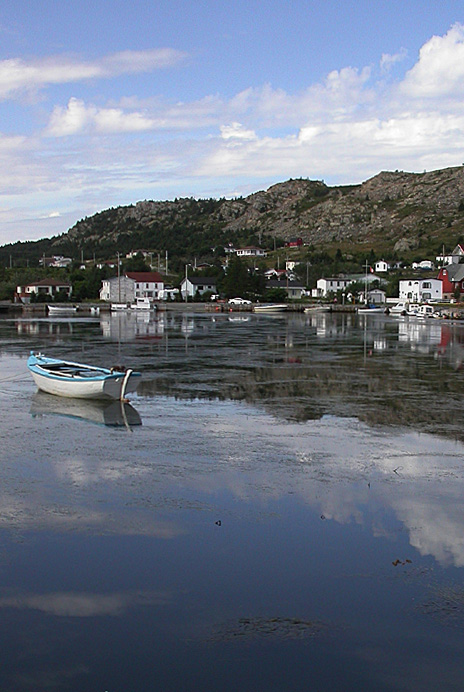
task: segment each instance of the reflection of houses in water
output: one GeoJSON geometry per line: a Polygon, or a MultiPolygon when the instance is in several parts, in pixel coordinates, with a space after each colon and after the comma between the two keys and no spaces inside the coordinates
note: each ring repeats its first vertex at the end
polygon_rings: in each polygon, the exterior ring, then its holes
{"type": "Polygon", "coordinates": [[[336,320],[331,313],[317,312],[314,314],[309,314],[305,324],[315,328],[317,337],[327,338],[325,337],[344,336],[349,332],[353,326],[353,316],[350,314],[341,314],[336,320]]]}
{"type": "Polygon", "coordinates": [[[113,341],[128,342],[136,340],[156,340],[161,339],[164,334],[166,323],[166,314],[163,312],[158,313],[130,311],[132,312],[108,313],[102,315],[100,321],[103,337],[113,341]]]}
{"type": "Polygon", "coordinates": [[[58,337],[72,334],[73,330],[73,326],[72,322],[64,320],[62,321],[54,321],[44,319],[40,320],[19,320],[16,322],[17,334],[21,336],[48,337],[58,337]]]}
{"type": "Polygon", "coordinates": [[[430,319],[422,320],[413,318],[411,319],[405,319],[398,322],[398,342],[410,342],[412,350],[419,350],[425,352],[430,352],[441,342],[442,326],[439,322],[430,319]]]}
{"type": "Polygon", "coordinates": [[[387,341],[387,339],[385,335],[375,335],[373,341],[373,346],[374,350],[378,351],[382,351],[386,350],[388,346],[387,341]]]}
{"type": "Polygon", "coordinates": [[[437,349],[437,356],[441,358],[446,358],[454,369],[460,369],[464,361],[464,331],[459,325],[456,329],[456,325],[444,323],[442,327],[441,339],[437,349]]]}
{"type": "Polygon", "coordinates": [[[186,336],[192,334],[195,328],[195,320],[193,316],[186,314],[182,314],[182,320],[180,329],[182,333],[186,336]]]}

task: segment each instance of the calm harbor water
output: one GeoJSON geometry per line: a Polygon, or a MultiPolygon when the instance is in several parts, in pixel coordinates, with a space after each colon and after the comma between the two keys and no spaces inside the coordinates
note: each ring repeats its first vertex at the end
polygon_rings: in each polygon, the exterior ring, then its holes
{"type": "Polygon", "coordinates": [[[447,322],[343,314],[279,315],[167,312],[151,315],[107,315],[85,318],[0,318],[0,643],[1,647],[0,688],[3,692],[265,691],[460,690],[464,687],[464,428],[463,383],[464,326],[447,322]],[[124,364],[142,371],[144,380],[128,406],[75,402],[39,394],[25,367],[30,349],[96,364],[124,364]]]}

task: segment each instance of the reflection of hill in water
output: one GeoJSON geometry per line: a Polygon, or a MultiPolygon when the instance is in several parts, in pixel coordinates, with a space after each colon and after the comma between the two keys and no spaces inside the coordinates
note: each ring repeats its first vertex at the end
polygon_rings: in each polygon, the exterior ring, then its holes
{"type": "Polygon", "coordinates": [[[273,363],[252,368],[216,368],[211,371],[183,371],[181,376],[161,374],[152,380],[144,380],[139,388],[140,395],[162,394],[182,398],[194,398],[242,400],[266,408],[272,415],[289,420],[302,421],[321,418],[324,414],[344,417],[355,417],[372,425],[405,425],[424,432],[443,434],[455,439],[464,439],[464,417],[462,403],[462,374],[454,372],[431,355],[401,354],[393,350],[365,357],[359,352],[329,361],[315,358],[312,363],[308,362],[308,354],[277,359],[273,363]]]}

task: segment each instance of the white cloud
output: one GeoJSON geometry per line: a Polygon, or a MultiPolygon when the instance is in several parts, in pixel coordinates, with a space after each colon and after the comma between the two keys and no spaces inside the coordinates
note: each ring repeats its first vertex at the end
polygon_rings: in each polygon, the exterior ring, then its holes
{"type": "Polygon", "coordinates": [[[139,112],[125,113],[122,109],[114,108],[98,108],[92,105],[86,106],[82,100],[71,97],[66,108],[58,106],[54,108],[47,131],[47,135],[58,137],[79,134],[88,131],[94,131],[102,133],[109,133],[138,132],[156,128],[156,122],[139,112]]]}
{"type": "Polygon", "coordinates": [[[401,62],[406,59],[408,54],[406,49],[402,48],[398,53],[394,54],[388,54],[386,53],[382,54],[380,62],[380,68],[383,73],[387,73],[391,70],[393,66],[401,62]]]}
{"type": "MultiPolygon", "coordinates": [[[[267,84],[245,88],[227,100],[220,94],[207,94],[193,101],[169,100],[161,95],[109,97],[106,103],[91,102],[78,95],[55,104],[44,131],[32,138],[0,136],[0,182],[3,192],[0,202],[3,209],[22,210],[21,218],[33,218],[27,210],[33,201],[35,218],[49,214],[50,209],[59,208],[63,221],[70,210],[82,207],[82,215],[112,204],[125,203],[146,197],[223,195],[227,190],[251,191],[289,177],[307,176],[325,180],[330,184],[360,182],[383,169],[423,170],[461,164],[464,159],[464,117],[462,113],[462,86],[464,82],[464,27],[456,23],[443,37],[434,37],[422,47],[416,65],[401,77],[400,66],[406,51],[383,55],[376,67],[345,67],[331,72],[322,80],[294,93],[267,84]],[[56,192],[60,192],[60,206],[56,205],[56,192]]],[[[114,76],[174,64],[185,55],[169,51],[122,52],[92,62],[72,59],[0,62],[0,96],[55,82],[114,76]]]]}
{"type": "Polygon", "coordinates": [[[51,84],[63,84],[98,78],[110,78],[120,75],[151,71],[176,65],[185,58],[186,54],[176,50],[167,48],[147,51],[127,51],[107,56],[95,61],[84,61],[65,56],[52,57],[28,61],[17,58],[0,61],[0,99],[12,98],[22,92],[39,89],[51,84]]]}
{"type": "Polygon", "coordinates": [[[461,98],[464,91],[464,26],[456,23],[445,36],[434,36],[421,48],[418,61],[406,75],[401,87],[401,93],[406,96],[429,98],[439,98],[444,96],[461,98]]]}
{"type": "Polygon", "coordinates": [[[220,127],[221,135],[224,140],[245,140],[247,141],[256,140],[256,134],[253,130],[249,130],[245,129],[241,123],[235,122],[230,125],[225,125],[220,127]]]}

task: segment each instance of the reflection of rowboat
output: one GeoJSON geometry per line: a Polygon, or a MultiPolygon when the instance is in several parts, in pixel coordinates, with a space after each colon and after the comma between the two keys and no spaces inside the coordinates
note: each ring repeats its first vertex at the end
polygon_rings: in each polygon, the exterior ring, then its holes
{"type": "Polygon", "coordinates": [[[55,415],[84,420],[101,425],[116,427],[123,426],[128,427],[137,426],[142,424],[140,415],[129,403],[120,401],[105,402],[105,401],[74,399],[57,397],[38,391],[33,397],[30,413],[34,416],[49,415],[55,415]]]}
{"type": "Polygon", "coordinates": [[[27,365],[38,388],[50,394],[66,397],[86,399],[124,399],[126,394],[135,391],[140,381],[141,373],[130,370],[101,368],[74,362],[45,357],[44,355],[31,353],[27,365]]]}

